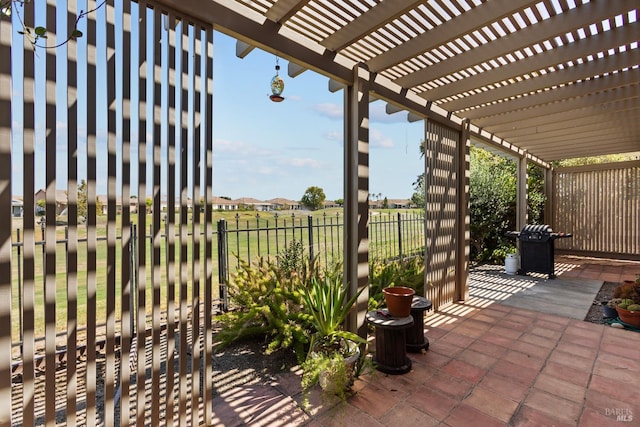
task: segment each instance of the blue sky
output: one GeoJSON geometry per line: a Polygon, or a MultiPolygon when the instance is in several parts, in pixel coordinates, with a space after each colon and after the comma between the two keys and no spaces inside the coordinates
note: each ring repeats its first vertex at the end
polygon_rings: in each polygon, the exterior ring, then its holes
{"type": "MultiPolygon", "coordinates": [[[[252,197],[263,200],[278,197],[299,200],[309,186],[317,186],[323,189],[328,199],[343,198],[343,90],[332,94],[328,89],[328,78],[308,70],[293,79],[287,76],[287,61],[280,59],[280,76],[285,80],[284,101],[280,103],[269,101],[270,82],[275,73],[276,56],[256,49],[243,59],[235,57],[235,40],[220,33],[215,33],[214,45],[214,194],[233,198],[252,197]]],[[[393,199],[410,197],[413,192],[412,184],[424,168],[419,155],[419,144],[423,137],[423,122],[407,123],[406,112],[388,115],[384,112],[385,104],[375,100],[370,106],[370,193],[393,199]]]]}
{"type": "MultiPolygon", "coordinates": [[[[275,75],[276,56],[255,48],[244,60],[235,56],[236,40],[216,31],[214,41],[214,61],[213,194],[233,198],[250,197],[263,200],[279,197],[299,200],[310,186],[321,187],[330,201],[343,197],[343,90],[332,94],[328,89],[328,78],[308,70],[294,79],[287,76],[288,61],[279,59],[280,75],[285,81],[284,102],[276,104],[269,100],[271,78],[275,75]]],[[[389,115],[384,112],[385,104],[379,100],[370,104],[370,193],[382,198],[398,199],[409,198],[413,192],[412,184],[423,170],[423,163],[419,155],[419,144],[423,137],[423,122],[408,123],[405,112],[389,115]]],[[[58,122],[56,188],[67,189],[67,165],[66,116],[64,109],[58,109],[56,118],[58,122]]],[[[22,195],[22,129],[22,113],[19,108],[13,115],[14,126],[13,193],[22,195]]],[[[46,131],[44,120],[37,120],[35,132],[35,154],[36,170],[44,170],[45,159],[52,160],[44,143],[46,131]]],[[[84,115],[80,113],[78,143],[78,180],[86,177],[86,124],[84,115]]],[[[106,154],[106,122],[97,121],[98,159],[106,154]]],[[[105,180],[106,164],[98,161],[97,194],[106,194],[105,180]]],[[[20,102],[24,88],[20,79],[13,79],[13,97],[20,102]]],[[[66,85],[61,84],[56,87],[58,103],[65,104],[66,85]]],[[[35,92],[44,98],[44,78],[36,77],[35,92]]],[[[35,190],[45,187],[45,173],[35,175],[35,190]]],[[[66,63],[61,51],[58,60],[59,75],[66,75],[66,63]]],[[[83,67],[79,67],[79,93],[86,92],[83,67]]],[[[85,37],[78,39],[79,64],[83,62],[83,46],[87,41],[85,37]]],[[[35,56],[36,69],[44,69],[45,54],[35,56]]],[[[101,62],[97,69],[99,82],[106,81],[106,75],[101,75],[107,64],[101,62]]],[[[36,103],[36,117],[45,117],[44,103],[36,103]]],[[[16,75],[22,75],[21,61],[13,62],[16,75]]],[[[106,99],[105,87],[99,85],[96,95],[106,99]]],[[[101,102],[97,117],[108,116],[101,102]]],[[[137,172],[132,170],[131,183],[137,183],[137,172]]],[[[78,27],[85,33],[86,20],[81,20],[78,27]]],[[[22,42],[20,34],[15,33],[13,41],[22,42]]],[[[137,121],[137,112],[132,110],[132,123],[137,121]]],[[[131,138],[136,142],[138,133],[134,128],[131,138]]],[[[100,8],[96,13],[102,20],[104,10],[100,8]]],[[[136,103],[136,90],[132,90],[132,102],[136,103]]],[[[84,111],[88,107],[78,104],[79,110],[84,111]]],[[[100,43],[103,34],[98,23],[100,43]]],[[[137,63],[137,57],[132,54],[132,62],[137,63]]],[[[97,56],[103,62],[104,52],[97,56]]],[[[20,50],[16,49],[13,55],[19,55],[20,50]]]]}

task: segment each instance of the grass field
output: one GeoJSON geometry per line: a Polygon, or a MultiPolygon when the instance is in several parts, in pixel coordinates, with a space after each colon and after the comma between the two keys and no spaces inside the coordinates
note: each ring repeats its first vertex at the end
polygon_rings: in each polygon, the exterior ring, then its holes
{"type": "MultiPolygon", "coordinates": [[[[228,212],[214,212],[210,229],[211,255],[207,260],[204,233],[204,217],[200,219],[199,246],[193,238],[191,213],[188,218],[189,224],[183,232],[184,238],[180,238],[178,226],[175,230],[175,243],[171,246],[176,256],[173,263],[168,262],[166,231],[166,224],[160,220],[160,237],[157,243],[157,260],[153,259],[152,246],[154,240],[147,236],[144,254],[137,254],[133,261],[139,266],[130,270],[141,272],[137,280],[138,286],[145,289],[144,305],[148,320],[152,314],[154,286],[159,294],[161,311],[165,311],[169,302],[168,295],[173,285],[176,306],[183,290],[187,302],[192,301],[194,284],[200,277],[200,299],[204,299],[204,278],[210,273],[214,299],[219,296],[217,222],[222,219],[227,221],[228,232],[229,270],[234,271],[237,259],[254,260],[259,256],[274,256],[293,239],[302,241],[308,249],[308,216],[312,215],[313,224],[325,225],[314,229],[314,252],[329,263],[340,260],[343,243],[342,210],[337,208],[312,212],[283,212],[228,212]],[[186,278],[186,286],[179,287],[180,277],[186,278]],[[197,249],[200,257],[192,256],[197,249]]],[[[35,244],[32,257],[25,255],[25,247],[17,244],[24,241],[22,218],[14,218],[13,230],[22,230],[13,234],[12,283],[12,314],[13,342],[19,342],[22,322],[33,317],[35,337],[44,336],[45,282],[55,283],[55,303],[56,331],[61,334],[67,330],[68,307],[75,307],[67,302],[76,300],[76,317],[79,330],[86,326],[88,316],[94,317],[98,324],[106,323],[107,315],[107,255],[108,249],[106,216],[97,216],[95,251],[95,269],[90,266],[86,225],[77,225],[77,245],[69,245],[67,228],[62,225],[56,226],[55,276],[45,277],[43,235],[37,224],[34,236],[35,244]],[[77,268],[75,272],[69,266],[69,248],[77,246],[77,268]],[[87,306],[88,297],[95,293],[95,308],[87,306]],[[32,314],[22,314],[21,305],[27,308],[33,304],[32,314]],[[90,270],[96,273],[88,276],[90,270]]],[[[379,224],[370,227],[370,246],[384,257],[393,253],[393,246],[397,244],[397,225],[386,226],[384,218],[394,219],[398,211],[375,211],[372,215],[372,223],[381,220],[379,224]]],[[[121,229],[121,217],[117,216],[115,227],[117,239],[112,245],[115,255],[115,282],[111,283],[115,296],[115,319],[119,320],[122,312],[123,264],[132,262],[131,257],[122,257],[121,229]]],[[[151,236],[152,215],[146,215],[147,235],[151,236]]],[[[416,211],[401,211],[409,215],[422,215],[416,211]]],[[[422,231],[418,229],[402,233],[413,235],[422,231]]],[[[132,223],[138,222],[137,215],[132,214],[132,223]]],[[[421,247],[419,235],[416,244],[421,247]]]]}

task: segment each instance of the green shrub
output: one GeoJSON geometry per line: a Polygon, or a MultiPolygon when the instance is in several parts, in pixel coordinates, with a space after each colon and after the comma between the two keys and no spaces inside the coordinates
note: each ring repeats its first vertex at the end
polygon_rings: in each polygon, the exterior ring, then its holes
{"type": "Polygon", "coordinates": [[[310,329],[310,316],[302,311],[302,287],[306,286],[309,277],[320,273],[314,266],[307,263],[301,272],[285,271],[274,262],[260,258],[254,266],[240,259],[240,266],[228,286],[229,297],[234,309],[217,317],[222,329],[215,337],[215,343],[221,347],[240,339],[262,337],[268,340],[267,354],[282,349],[293,349],[299,361],[303,360],[306,353],[305,347],[309,343],[310,329]]]}
{"type": "Polygon", "coordinates": [[[307,260],[302,242],[294,239],[289,242],[289,245],[276,256],[277,260],[278,266],[285,275],[290,275],[295,272],[303,271],[307,263],[307,260]]]}
{"type": "Polygon", "coordinates": [[[413,257],[400,260],[390,261],[371,261],[369,266],[370,270],[369,309],[374,310],[380,306],[383,300],[382,288],[392,286],[404,286],[409,287],[415,290],[417,295],[424,296],[424,259],[420,257],[413,257]]]}
{"type": "Polygon", "coordinates": [[[517,252],[517,248],[513,244],[503,243],[492,251],[490,255],[487,260],[494,264],[504,264],[507,253],[508,254],[517,252]]]}

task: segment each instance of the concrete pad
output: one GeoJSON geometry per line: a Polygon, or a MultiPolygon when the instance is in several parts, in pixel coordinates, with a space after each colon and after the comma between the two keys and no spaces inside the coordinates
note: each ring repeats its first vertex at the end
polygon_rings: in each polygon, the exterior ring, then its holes
{"type": "Polygon", "coordinates": [[[470,294],[474,295],[474,290],[480,298],[479,288],[483,290],[483,294],[488,294],[487,289],[494,288],[500,290],[493,295],[500,295],[494,300],[508,306],[557,315],[573,319],[584,320],[598,292],[603,284],[602,280],[575,278],[563,278],[549,279],[538,276],[529,276],[507,275],[503,269],[498,269],[493,266],[488,266],[470,274],[470,294]]]}

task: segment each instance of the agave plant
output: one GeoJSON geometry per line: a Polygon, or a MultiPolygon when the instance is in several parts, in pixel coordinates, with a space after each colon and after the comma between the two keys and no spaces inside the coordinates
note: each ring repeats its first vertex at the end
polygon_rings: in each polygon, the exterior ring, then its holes
{"type": "Polygon", "coordinates": [[[322,279],[313,278],[302,296],[304,310],[311,318],[310,322],[314,330],[311,336],[310,348],[305,361],[302,365],[303,372],[301,383],[304,392],[303,406],[307,405],[307,392],[312,386],[319,384],[326,393],[334,394],[344,398],[353,382],[354,377],[358,375],[363,357],[359,351],[358,345],[367,343],[365,339],[352,332],[345,330],[344,325],[347,316],[364,288],[349,298],[347,289],[343,285],[340,276],[329,276],[322,279]]]}
{"type": "Polygon", "coordinates": [[[364,288],[359,290],[356,294],[349,298],[347,289],[343,285],[339,277],[326,277],[322,279],[312,278],[309,288],[304,291],[302,296],[305,312],[311,316],[311,321],[314,331],[311,337],[310,352],[331,352],[348,348],[345,344],[346,340],[358,343],[366,343],[364,339],[352,332],[344,330],[344,323],[350,311],[364,288]]]}

